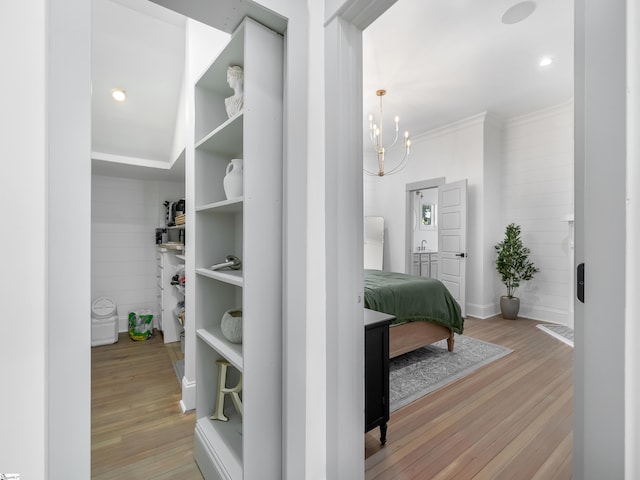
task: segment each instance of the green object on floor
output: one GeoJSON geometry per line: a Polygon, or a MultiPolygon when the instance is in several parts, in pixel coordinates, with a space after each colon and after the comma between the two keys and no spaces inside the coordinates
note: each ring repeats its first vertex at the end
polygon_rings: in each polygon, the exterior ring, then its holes
{"type": "Polygon", "coordinates": [[[151,338],[153,330],[153,314],[147,311],[142,311],[138,312],[130,312],[128,317],[129,335],[132,340],[141,341],[151,338]]]}

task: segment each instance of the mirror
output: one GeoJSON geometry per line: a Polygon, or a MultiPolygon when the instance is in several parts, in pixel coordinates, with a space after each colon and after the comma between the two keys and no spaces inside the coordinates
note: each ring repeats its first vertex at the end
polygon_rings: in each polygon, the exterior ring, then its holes
{"type": "Polygon", "coordinates": [[[431,227],[435,225],[435,204],[422,203],[421,208],[421,222],[420,220],[421,227],[431,227]]]}
{"type": "Polygon", "coordinates": [[[415,191],[414,218],[417,220],[414,225],[414,231],[417,226],[419,230],[435,230],[437,221],[437,188],[433,188],[429,189],[424,189],[415,191]]]}

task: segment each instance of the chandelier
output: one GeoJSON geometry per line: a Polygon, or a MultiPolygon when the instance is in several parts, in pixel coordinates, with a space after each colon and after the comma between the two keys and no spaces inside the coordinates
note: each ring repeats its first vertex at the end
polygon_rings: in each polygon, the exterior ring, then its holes
{"type": "Polygon", "coordinates": [[[380,103],[378,124],[373,123],[373,115],[369,114],[369,135],[377,155],[378,165],[378,172],[372,172],[364,169],[365,174],[380,176],[390,175],[398,172],[406,166],[410,151],[411,141],[409,137],[409,132],[405,130],[404,137],[404,153],[401,159],[385,172],[385,155],[387,151],[396,145],[398,139],[399,129],[399,116],[394,117],[395,127],[395,133],[393,141],[388,147],[385,147],[383,141],[383,122],[382,99],[386,92],[383,88],[376,91],[380,103]]]}

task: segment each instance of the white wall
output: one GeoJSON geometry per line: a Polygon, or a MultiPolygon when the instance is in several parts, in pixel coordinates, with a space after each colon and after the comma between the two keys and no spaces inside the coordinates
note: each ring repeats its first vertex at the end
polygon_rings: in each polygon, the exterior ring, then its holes
{"type": "Polygon", "coordinates": [[[174,201],[184,197],[184,183],[177,181],[142,180],[92,175],[92,204],[91,289],[92,299],[101,296],[111,297],[117,304],[119,317],[119,328],[121,332],[127,330],[127,318],[129,311],[144,308],[150,309],[157,315],[158,302],[157,297],[157,267],[155,237],[155,228],[165,226],[163,201],[174,201]]]}
{"type": "MultiPolygon", "coordinates": [[[[468,183],[467,282],[467,313],[476,316],[482,305],[482,252],[480,248],[484,213],[483,208],[483,192],[484,126],[486,115],[480,114],[444,127],[413,137],[411,157],[405,169],[394,175],[381,177],[365,175],[365,215],[385,217],[386,238],[384,270],[405,272],[405,229],[406,207],[405,186],[409,183],[445,176],[448,183],[466,178],[468,183]]],[[[365,143],[365,158],[373,156],[365,143]]]]}
{"type": "MultiPolygon", "coordinates": [[[[635,366],[635,368],[625,368],[625,391],[625,424],[627,428],[625,435],[625,477],[630,478],[640,478],[640,460],[636,454],[640,449],[640,413],[637,408],[640,403],[640,349],[636,348],[640,341],[640,326],[637,321],[640,314],[640,296],[635,294],[640,278],[640,254],[636,246],[640,244],[640,204],[639,200],[640,188],[640,137],[636,135],[627,135],[627,187],[628,203],[627,218],[626,261],[629,267],[626,272],[626,316],[625,349],[626,356],[625,364],[635,366]]],[[[640,25],[640,0],[630,0],[627,4],[627,86],[628,90],[627,105],[627,133],[640,131],[640,36],[636,25],[640,25]]]]}
{"type": "MultiPolygon", "coordinates": [[[[489,115],[484,126],[484,134],[483,191],[484,191],[482,208],[484,213],[482,224],[478,226],[481,230],[479,237],[482,243],[482,256],[479,265],[480,273],[479,278],[488,279],[495,275],[495,252],[494,245],[499,241],[504,227],[500,216],[497,212],[501,211],[503,205],[501,179],[502,165],[502,122],[489,115]]],[[[477,304],[469,307],[476,316],[483,318],[492,315],[499,311],[498,300],[501,291],[490,281],[483,281],[478,287],[477,304]]]]}
{"type": "Polygon", "coordinates": [[[2,102],[0,139],[3,149],[0,195],[3,205],[12,205],[12,217],[0,240],[5,255],[0,293],[6,314],[0,323],[0,377],[3,387],[0,403],[0,472],[20,473],[24,479],[85,479],[90,477],[90,326],[86,319],[89,295],[90,167],[90,1],[29,0],[15,4],[3,3],[0,8],[0,50],[4,68],[13,74],[0,76],[2,91],[11,92],[2,102]],[[73,94],[64,96],[55,94],[62,89],[73,94]]]}
{"type": "Polygon", "coordinates": [[[467,292],[467,314],[483,318],[499,313],[498,297],[504,292],[495,269],[495,244],[501,240],[507,223],[514,222],[522,226],[524,244],[533,250],[531,258],[541,270],[534,280],[525,283],[517,292],[521,299],[521,316],[567,324],[571,307],[571,273],[568,217],[573,215],[573,107],[569,103],[501,122],[491,114],[481,114],[415,137],[408,166],[401,173],[380,178],[365,175],[365,214],[383,216],[387,225],[384,270],[405,271],[405,216],[404,189],[406,183],[442,176],[449,182],[468,178],[467,292]]]}
{"type": "MultiPolygon", "coordinates": [[[[388,235],[386,239],[390,245],[389,255],[384,258],[384,270],[404,272],[405,264],[405,184],[445,176],[447,183],[467,178],[470,184],[469,201],[470,207],[476,214],[474,206],[478,204],[477,199],[478,187],[481,183],[482,173],[482,128],[483,116],[478,116],[412,138],[411,156],[405,169],[393,175],[381,177],[364,175],[365,197],[365,216],[383,216],[388,235]]],[[[364,148],[364,158],[373,161],[374,155],[365,143],[364,148]]],[[[394,152],[388,154],[388,161],[393,158],[394,152]]]]}
{"type": "MultiPolygon", "coordinates": [[[[505,123],[503,131],[503,159],[501,184],[503,193],[502,236],[506,225],[513,222],[521,226],[523,243],[532,250],[531,259],[540,270],[533,280],[523,283],[516,293],[521,299],[520,315],[525,317],[568,324],[570,307],[572,301],[569,226],[567,219],[573,217],[573,183],[574,179],[573,160],[573,103],[568,103],[513,119],[505,123]]],[[[500,282],[498,291],[504,295],[504,288],[500,282]]]]}
{"type": "Polygon", "coordinates": [[[0,178],[0,198],[4,204],[17,205],[11,229],[16,235],[0,235],[0,245],[5,252],[11,252],[5,259],[4,268],[13,274],[0,276],[0,288],[3,304],[20,306],[19,319],[28,319],[30,333],[25,335],[25,324],[16,319],[6,318],[0,321],[0,336],[3,340],[0,350],[0,375],[4,390],[0,398],[0,467],[3,472],[19,472],[26,478],[45,478],[46,434],[47,429],[46,372],[46,260],[45,256],[47,228],[46,126],[46,32],[44,28],[47,6],[45,1],[19,3],[8,8],[0,7],[0,47],[5,68],[23,75],[0,75],[0,88],[13,93],[4,99],[0,124],[0,138],[4,153],[2,164],[4,171],[0,178]]]}
{"type": "MultiPolygon", "coordinates": [[[[47,334],[45,353],[46,417],[46,479],[88,478],[90,465],[90,423],[81,421],[91,417],[91,374],[90,325],[86,316],[90,291],[90,182],[90,137],[91,133],[90,104],[91,83],[90,64],[90,4],[85,1],[47,0],[47,18],[44,28],[49,36],[46,42],[48,53],[45,63],[47,123],[44,130],[46,141],[46,204],[47,211],[45,276],[47,284],[47,303],[44,328],[47,334]],[[70,96],[59,95],[60,91],[75,92],[70,96]]],[[[43,132],[27,124],[35,138],[43,132]]],[[[30,185],[26,179],[18,184],[30,185]]],[[[34,92],[26,92],[26,98],[34,92]]],[[[21,162],[17,157],[12,162],[21,162]]],[[[24,448],[30,453],[29,445],[24,448]]]]}
{"type": "MultiPolygon", "coordinates": [[[[637,53],[633,48],[627,53],[626,24],[627,0],[610,0],[605,4],[598,0],[575,0],[574,5],[576,42],[574,68],[575,84],[575,177],[576,263],[585,263],[585,302],[576,302],[574,369],[574,424],[573,475],[575,479],[593,480],[605,478],[634,479],[638,476],[625,477],[625,430],[633,424],[633,412],[638,412],[638,404],[626,404],[625,374],[638,376],[638,365],[625,362],[625,338],[630,332],[626,327],[631,322],[636,323],[638,319],[629,315],[625,290],[637,297],[638,287],[625,273],[630,266],[624,238],[637,227],[640,217],[626,217],[629,199],[626,188],[632,186],[630,193],[634,199],[638,184],[626,183],[627,164],[636,160],[626,155],[626,135],[636,136],[637,132],[627,128],[626,113],[636,109],[628,95],[626,80],[627,54],[637,53]]],[[[634,450],[629,464],[638,462],[638,451],[634,450]]]]}

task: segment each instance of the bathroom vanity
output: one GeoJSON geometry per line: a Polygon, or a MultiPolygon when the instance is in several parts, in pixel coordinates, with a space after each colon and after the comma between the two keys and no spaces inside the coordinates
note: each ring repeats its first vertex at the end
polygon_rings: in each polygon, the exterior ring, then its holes
{"type": "Polygon", "coordinates": [[[430,251],[421,251],[419,252],[414,252],[413,256],[411,274],[416,276],[420,276],[438,279],[438,252],[430,251]]]}

